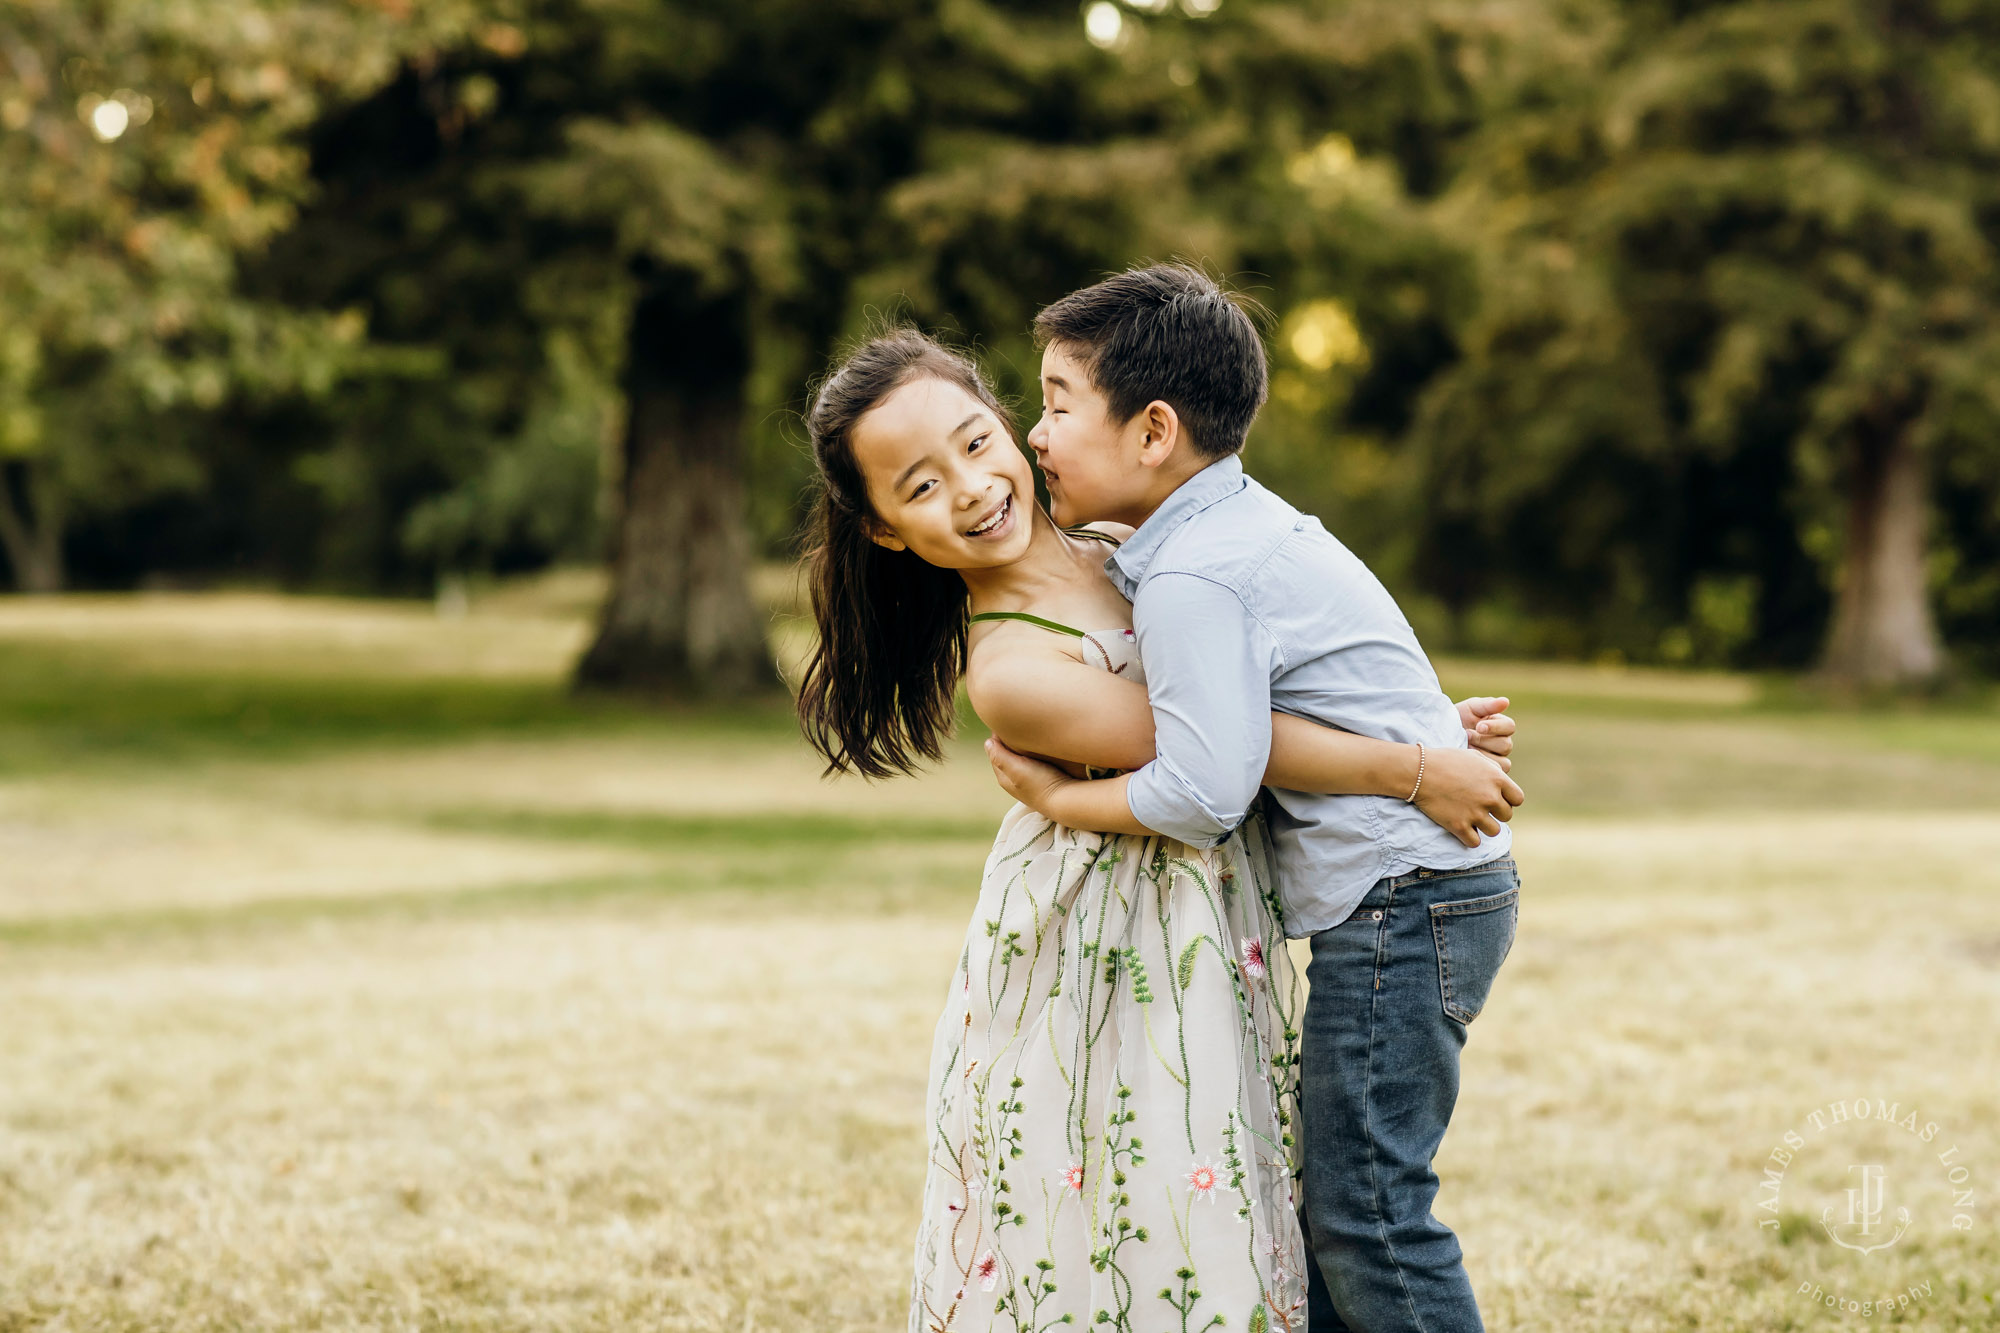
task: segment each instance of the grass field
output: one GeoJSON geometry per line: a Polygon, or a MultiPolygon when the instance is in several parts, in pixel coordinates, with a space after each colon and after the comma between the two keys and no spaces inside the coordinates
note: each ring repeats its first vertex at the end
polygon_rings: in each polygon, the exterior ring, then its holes
{"type": "MultiPolygon", "coordinates": [[[[1001,800],[969,736],[940,772],[889,786],[821,782],[782,708],[648,711],[568,700],[559,679],[583,632],[578,598],[551,584],[493,596],[451,621],[422,607],[244,595],[0,601],[0,1333],[31,1329],[869,1330],[899,1328],[922,1159],[918,1130],[930,1037],[1001,800]]],[[[1452,661],[1448,688],[1513,694],[1521,721],[1523,918],[1516,950],[1472,1036],[1442,1197],[1495,1330],[1775,1330],[1892,1323],[1949,1329],[2000,1327],[2000,712],[1986,706],[1849,714],[1776,704],[1749,679],[1452,661]],[[1888,1207],[1912,1217],[1897,1244],[1867,1255],[1832,1242],[1858,1163],[1884,1166],[1888,1207]],[[1813,1290],[1859,1301],[1905,1293],[1888,1311],[1830,1310],[1813,1290]],[[1774,1192],[1759,1184],[1788,1131],[1800,1140],[1774,1192]],[[1916,1114],[1917,1134],[1874,1116],[1877,1100],[1916,1114]]]]}

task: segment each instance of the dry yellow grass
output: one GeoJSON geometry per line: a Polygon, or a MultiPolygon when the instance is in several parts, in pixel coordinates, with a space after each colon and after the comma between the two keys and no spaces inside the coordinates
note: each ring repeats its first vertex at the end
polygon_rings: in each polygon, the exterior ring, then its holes
{"type": "MultiPolygon", "coordinates": [[[[481,734],[429,743],[16,770],[0,783],[0,1329],[860,1330],[898,1328],[921,1163],[918,1126],[931,1025],[960,943],[995,798],[971,746],[931,779],[879,788],[820,784],[811,761],[775,727],[722,731],[640,723],[551,735],[481,734]]],[[[1494,1330],[1777,1330],[1900,1322],[1945,1329],[1992,1327],[2000,1256],[1991,1217],[2000,1180],[2000,767],[1902,742],[1866,720],[1652,712],[1691,704],[1683,692],[1611,698],[1578,689],[1579,706],[1531,712],[1521,772],[1535,798],[1518,831],[1526,894],[1520,943],[1471,1042],[1440,1212],[1459,1229],[1494,1330]],[[1757,1227],[1766,1155],[1813,1110],[1854,1098],[1891,1100],[1941,1129],[1920,1152],[1891,1133],[1802,1153],[1785,1186],[1781,1239],[1757,1227]],[[1916,1219],[1894,1248],[1862,1257],[1824,1239],[1818,1209],[1842,1199],[1850,1146],[1890,1165],[1890,1192],[1916,1219]],[[1800,1283],[1870,1297],[1930,1282],[1930,1296],[1901,1314],[1864,1319],[1809,1303],[1800,1283]],[[1957,1233],[1926,1156],[1949,1143],[1971,1169],[1974,1226],[1957,1233]]],[[[132,669],[201,667],[194,633],[129,623],[90,630],[132,669]]],[[[480,652],[420,615],[399,623],[412,673],[457,672],[480,652]]],[[[323,649],[325,604],[311,604],[294,640],[272,630],[264,671],[323,649]]],[[[1527,690],[1534,673],[1476,664],[1477,687],[1527,690]]],[[[41,634],[0,613],[0,654],[41,634]]]]}

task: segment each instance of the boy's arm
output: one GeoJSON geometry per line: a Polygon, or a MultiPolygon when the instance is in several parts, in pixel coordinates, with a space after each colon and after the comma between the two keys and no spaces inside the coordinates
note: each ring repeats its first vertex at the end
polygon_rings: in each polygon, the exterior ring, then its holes
{"type": "MultiPolygon", "coordinates": [[[[1060,654],[1043,651],[1007,651],[990,647],[981,653],[965,680],[971,704],[992,733],[1016,752],[1122,771],[1136,770],[1156,758],[1154,714],[1144,685],[1060,654]]],[[[1335,794],[1404,795],[1410,791],[1418,765],[1417,746],[1364,737],[1283,713],[1272,713],[1270,757],[1262,779],[1264,785],[1335,794]]],[[[1458,706],[1466,719],[1468,741],[1503,763],[1512,748],[1515,725],[1504,714],[1506,699],[1473,699],[1458,706]]]]}
{"type": "MultiPolygon", "coordinates": [[[[1413,757],[1404,776],[1402,751],[1415,755],[1416,748],[1367,740],[1368,746],[1381,747],[1373,759],[1363,754],[1342,761],[1350,775],[1342,781],[1359,782],[1381,779],[1374,794],[1407,798],[1414,792],[1417,808],[1468,847],[1477,847],[1484,836],[1497,836],[1526,797],[1500,766],[1508,761],[1471,749],[1437,749],[1430,751],[1419,785],[1413,757]]],[[[1153,833],[1131,811],[1127,775],[1098,780],[1074,779],[1053,765],[1017,752],[996,738],[986,743],[987,754],[1002,789],[1026,806],[1067,827],[1111,833],[1153,833]]],[[[1274,716],[1274,748],[1282,748],[1287,729],[1307,728],[1324,732],[1314,724],[1280,714],[1274,716]]],[[[1302,744],[1315,738],[1301,733],[1302,744]]],[[[1301,784],[1299,790],[1317,789],[1301,784]]]]}
{"type": "MultiPolygon", "coordinates": [[[[1199,576],[1169,571],[1146,580],[1135,599],[1134,618],[1155,726],[1155,759],[1120,779],[1129,815],[1139,828],[1174,837],[1195,847],[1216,846],[1244,820],[1262,785],[1271,747],[1270,677],[1279,655],[1273,639],[1232,590],[1199,576]]],[[[1109,800],[1109,792],[1074,796],[1074,800],[1109,800]]]]}

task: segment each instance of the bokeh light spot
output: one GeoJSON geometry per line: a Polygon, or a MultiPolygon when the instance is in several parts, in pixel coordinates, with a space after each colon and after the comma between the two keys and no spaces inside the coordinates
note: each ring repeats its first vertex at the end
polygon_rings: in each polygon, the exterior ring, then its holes
{"type": "Polygon", "coordinates": [[[1107,49],[1115,45],[1123,34],[1124,18],[1117,5],[1108,0],[1098,0],[1086,8],[1084,15],[1084,25],[1087,38],[1096,46],[1107,49]]]}
{"type": "Polygon", "coordinates": [[[1358,328],[1344,306],[1334,300],[1319,300],[1303,305],[1289,320],[1291,327],[1288,343],[1293,354],[1301,364],[1313,370],[1326,371],[1338,365],[1366,365],[1370,355],[1358,328]]]}
{"type": "Polygon", "coordinates": [[[89,113],[88,119],[91,130],[101,142],[109,142],[119,138],[126,130],[130,121],[130,113],[122,103],[113,98],[99,102],[89,113]]]}

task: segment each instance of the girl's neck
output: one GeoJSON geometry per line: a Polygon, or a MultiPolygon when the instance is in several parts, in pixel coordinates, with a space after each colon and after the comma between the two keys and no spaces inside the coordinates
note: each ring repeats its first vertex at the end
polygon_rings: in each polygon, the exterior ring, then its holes
{"type": "Polygon", "coordinates": [[[1022,611],[1040,602],[1051,590],[1071,584],[1077,577],[1077,563],[1070,538],[1062,533],[1038,504],[1032,510],[1031,542],[1021,559],[1005,565],[959,571],[970,593],[970,610],[974,613],[993,611],[1022,611]]]}

